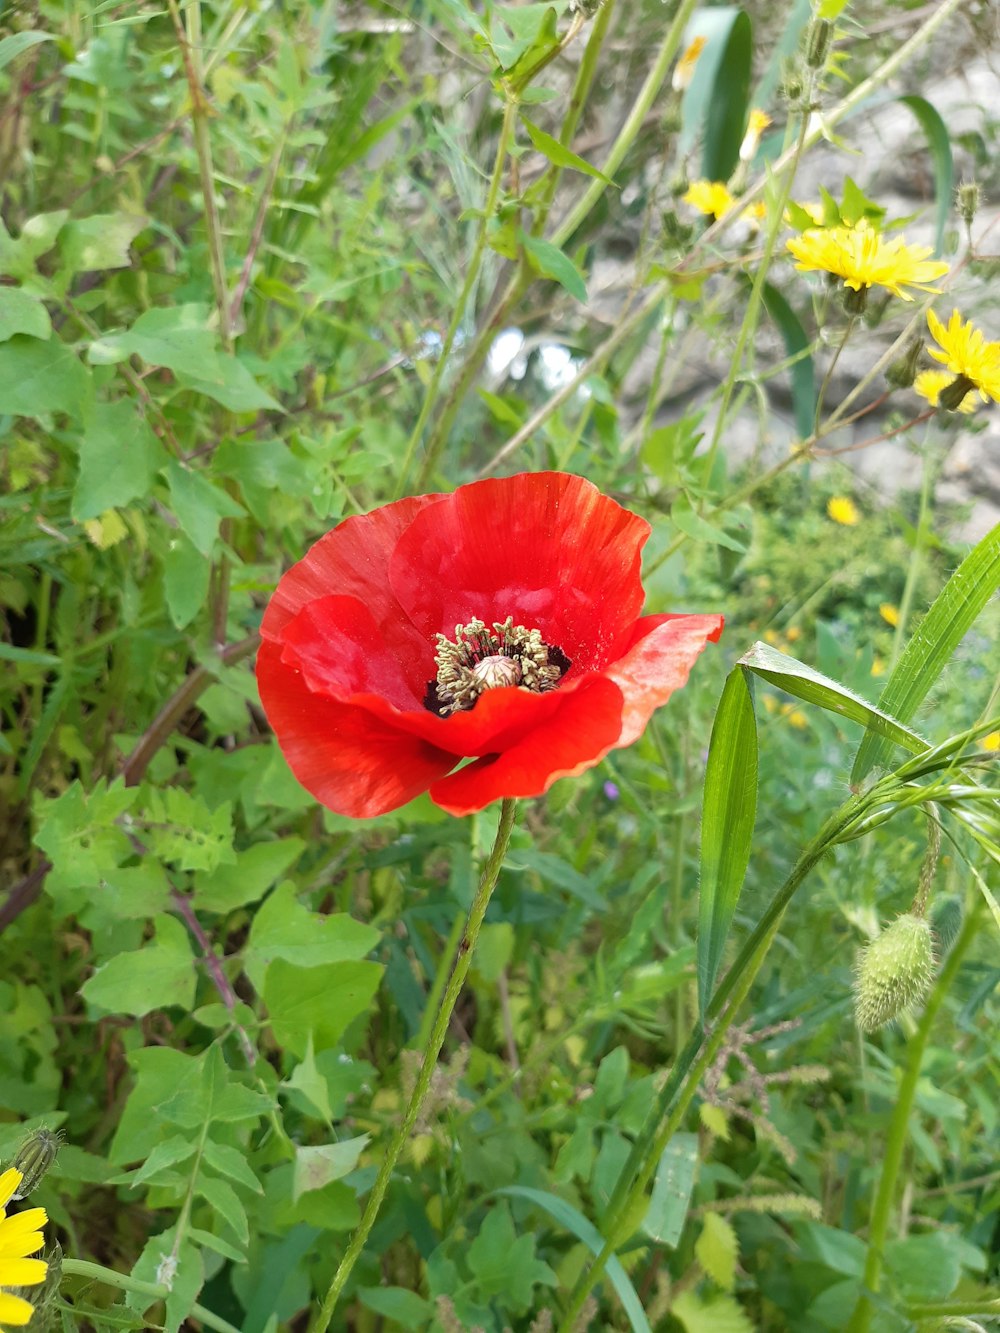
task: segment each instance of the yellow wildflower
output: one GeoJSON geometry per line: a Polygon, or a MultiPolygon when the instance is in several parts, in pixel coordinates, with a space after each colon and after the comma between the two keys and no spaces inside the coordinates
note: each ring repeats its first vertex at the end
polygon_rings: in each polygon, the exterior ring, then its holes
{"type": "Polygon", "coordinates": [[[838,524],[845,526],[856,526],[860,521],[861,515],[853,500],[846,496],[835,496],[828,501],[826,509],[828,517],[838,524]]]}
{"type": "Polygon", "coordinates": [[[49,1219],[42,1208],[26,1209],[7,1218],[6,1207],[24,1178],[19,1170],[11,1168],[0,1174],[0,1324],[21,1327],[27,1326],[35,1312],[30,1302],[1,1288],[36,1286],[45,1280],[47,1265],[45,1261],[26,1257],[38,1252],[45,1243],[41,1228],[49,1219]]]}
{"type": "MultiPolygon", "coordinates": [[[[954,309],[946,327],[930,309],[927,313],[928,323],[932,335],[939,347],[928,347],[931,356],[943,364],[956,378],[954,385],[956,392],[963,381],[967,390],[976,388],[984,402],[988,397],[1000,402],[1000,343],[987,341],[981,331],[968,322],[963,322],[958,310],[954,309]]],[[[943,406],[948,406],[950,393],[946,390],[943,406]]]]}
{"type": "MultiPolygon", "coordinates": [[[[942,391],[957,382],[956,377],[943,370],[930,369],[919,373],[914,379],[913,390],[932,406],[938,406],[942,391]]],[[[977,403],[970,389],[966,391],[954,410],[967,414],[973,413],[976,409],[977,403]]]]}
{"type": "Polygon", "coordinates": [[[801,636],[801,629],[796,626],[790,626],[786,632],[786,637],[789,644],[795,643],[801,636]]]}
{"type": "Polygon", "coordinates": [[[886,668],[885,660],[877,655],[873,659],[871,667],[871,676],[878,677],[884,675],[886,668]]]}
{"type": "Polygon", "coordinates": [[[989,733],[982,737],[981,742],[982,749],[992,752],[1000,751],[1000,731],[995,731],[989,733]]]}
{"type": "Polygon", "coordinates": [[[682,196],[683,202],[688,203],[698,211],[706,215],[712,215],[718,220],[734,206],[735,199],[724,183],[704,180],[693,181],[686,193],[682,196]]]}
{"type": "Polygon", "coordinates": [[[805,714],[799,709],[793,706],[786,705],[783,710],[783,714],[790,725],[796,729],[806,729],[808,726],[808,720],[805,714]]]}
{"type": "Polygon", "coordinates": [[[672,86],[675,91],[683,91],[689,86],[698,60],[707,42],[707,38],[703,36],[698,36],[690,43],[678,60],[672,75],[672,86]]]}
{"type": "Polygon", "coordinates": [[[899,609],[893,604],[885,602],[879,605],[879,612],[884,621],[890,626],[895,628],[899,623],[899,609]]]}
{"type": "Polygon", "coordinates": [[[809,230],[786,241],[787,248],[799,261],[796,267],[801,271],[823,271],[842,278],[845,286],[857,292],[865,291],[873,285],[880,285],[905,301],[914,299],[904,288],[911,287],[926,291],[937,291],[928,284],[948,271],[947,262],[927,260],[931,247],[907,246],[901,236],[887,242],[864,218],[854,227],[843,226],[809,230]]]}
{"type": "Polygon", "coordinates": [[[747,129],[739,151],[739,157],[741,161],[748,162],[752,160],[756,154],[762,132],[772,124],[771,118],[763,111],[755,108],[750,111],[747,129]]]}

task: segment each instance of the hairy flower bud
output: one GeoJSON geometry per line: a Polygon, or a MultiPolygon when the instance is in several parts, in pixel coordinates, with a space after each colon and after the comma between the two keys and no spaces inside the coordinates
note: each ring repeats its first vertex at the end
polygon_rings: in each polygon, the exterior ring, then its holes
{"type": "Polygon", "coordinates": [[[962,182],[957,189],[956,196],[958,211],[966,225],[970,225],[976,215],[982,199],[982,192],[977,182],[962,182]]]}
{"type": "Polygon", "coordinates": [[[21,1200],[29,1196],[37,1186],[56,1158],[64,1137],[61,1131],[52,1131],[42,1127],[29,1134],[22,1142],[12,1165],[18,1171],[22,1174],[22,1179],[16,1192],[11,1196],[15,1200],[21,1200]]]}
{"type": "Polygon", "coordinates": [[[826,19],[817,19],[810,25],[806,40],[806,63],[810,68],[819,69],[825,65],[832,35],[832,24],[826,19]]]}
{"type": "Polygon", "coordinates": [[[862,951],[858,961],[855,983],[855,1014],[858,1025],[864,1032],[874,1032],[920,1001],[926,994],[933,976],[934,962],[932,931],[926,919],[906,913],[895,920],[870,944],[862,951]]]}
{"type": "Polygon", "coordinates": [[[911,339],[901,357],[890,364],[885,373],[885,377],[890,386],[897,388],[907,388],[912,386],[916,377],[924,341],[921,335],[911,339]]]}

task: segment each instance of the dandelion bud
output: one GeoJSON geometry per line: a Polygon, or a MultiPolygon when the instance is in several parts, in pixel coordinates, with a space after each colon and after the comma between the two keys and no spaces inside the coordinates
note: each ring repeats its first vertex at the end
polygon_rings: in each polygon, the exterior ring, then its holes
{"type": "Polygon", "coordinates": [[[12,1197],[16,1200],[22,1200],[31,1194],[55,1160],[64,1137],[61,1131],[54,1132],[42,1127],[30,1134],[22,1141],[12,1166],[23,1175],[19,1187],[12,1197]]]}
{"type": "Polygon", "coordinates": [[[862,284],[857,290],[845,286],[843,292],[843,306],[846,313],[852,316],[858,316],[864,314],[867,306],[869,287],[862,284]]]}
{"type": "Polygon", "coordinates": [[[825,65],[832,35],[832,25],[828,20],[818,19],[812,23],[808,32],[806,44],[806,64],[813,69],[820,69],[825,65]]]}
{"type": "Polygon", "coordinates": [[[966,225],[970,225],[973,220],[982,200],[982,192],[977,182],[973,181],[960,184],[957,191],[957,204],[959,213],[966,225]]]}
{"type": "Polygon", "coordinates": [[[959,375],[940,392],[938,402],[941,407],[949,411],[955,411],[960,407],[970,390],[976,386],[968,376],[959,375]]]}
{"type": "Polygon", "coordinates": [[[910,340],[902,356],[897,360],[891,363],[885,373],[886,380],[893,388],[906,388],[912,386],[916,377],[923,346],[923,338],[919,336],[910,340]]]}
{"type": "Polygon", "coordinates": [[[862,951],[857,966],[855,985],[855,1014],[858,1025],[864,1032],[874,1032],[923,999],[933,977],[934,959],[931,927],[925,919],[907,913],[899,917],[862,951]]]}

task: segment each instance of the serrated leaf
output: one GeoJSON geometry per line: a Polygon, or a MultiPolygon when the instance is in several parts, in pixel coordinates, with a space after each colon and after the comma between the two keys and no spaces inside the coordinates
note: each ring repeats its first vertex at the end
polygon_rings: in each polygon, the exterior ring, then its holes
{"type": "Polygon", "coordinates": [[[186,628],[204,607],[207,600],[211,567],[210,559],[200,553],[182,532],[171,535],[163,562],[164,595],[171,621],[178,630],[186,628]]]}
{"type": "Polygon", "coordinates": [[[46,341],[21,334],[16,335],[0,345],[0,413],[43,418],[59,411],[79,420],[92,390],[89,372],[69,348],[57,340],[46,341]]]}
{"type": "Polygon", "coordinates": [[[792,695],[859,723],[869,725],[873,731],[913,753],[923,753],[929,747],[923,739],[881,708],[871,704],[845,687],[793,658],[789,657],[766,644],[758,642],[741,658],[739,663],[792,695]]]}
{"type": "Polygon", "coordinates": [[[703,1298],[691,1289],[681,1293],[672,1303],[671,1312],[682,1324],[687,1333],[755,1333],[754,1326],[735,1299],[727,1295],[717,1295],[703,1298]]]}
{"type": "Polygon", "coordinates": [[[45,306],[40,298],[21,288],[0,284],[0,342],[4,342],[19,333],[43,340],[50,339],[52,331],[51,321],[45,306]]]}
{"type": "Polygon", "coordinates": [[[698,1136],[691,1133],[675,1133],[666,1146],[658,1164],[648,1210],[642,1225],[642,1230],[654,1240],[674,1249],[680,1238],[688,1212],[698,1158],[698,1136]]]}
{"type": "Polygon", "coordinates": [[[162,791],[150,790],[143,818],[146,827],[145,834],[151,848],[161,860],[176,863],[182,870],[211,871],[221,864],[236,860],[232,845],[232,804],[227,800],[211,811],[203,799],[178,787],[169,787],[162,791]]]}
{"type": "Polygon", "coordinates": [[[380,933],[374,926],[357,921],[346,914],[319,915],[298,902],[295,885],[287,881],[275,890],[255,915],[246,951],[245,972],[259,992],[263,987],[265,970],[278,957],[302,969],[363,959],[379,941],[380,933]]]}
{"type": "Polygon", "coordinates": [[[91,1004],[108,1013],[125,1013],[139,1018],[155,1009],[176,1006],[189,1010],[194,1001],[196,982],[193,956],[187,932],[182,924],[172,917],[164,916],[158,920],[153,941],[138,950],[120,953],[98,968],[81,988],[81,994],[91,1004]]]}
{"type": "Polygon", "coordinates": [[[297,967],[278,958],[268,966],[264,977],[263,998],[268,1010],[275,1040],[300,1058],[304,1056],[311,1032],[316,1051],[328,1049],[336,1044],[351,1022],[368,1008],[380,983],[383,968],[374,962],[344,962],[309,968],[297,967]]]}
{"type": "Polygon", "coordinates": [[[85,426],[79,440],[79,470],[71,506],[72,517],[78,522],[96,518],[109,510],[127,505],[131,500],[145,495],[163,460],[163,449],[132,401],[121,401],[94,404],[86,416],[85,426]]]}
{"type": "Polygon", "coordinates": [[[528,254],[537,270],[544,276],[555,280],[577,300],[584,303],[587,299],[587,292],[584,278],[580,271],[564,252],[550,242],[538,237],[532,236],[522,230],[517,234],[520,244],[528,254]]]}
{"type": "MultiPolygon", "coordinates": [[[[907,644],[880,695],[878,708],[905,722],[912,716],[938,679],[964,636],[1000,585],[1000,527],[999,523],[974,547],[945,585],[907,644]]],[[[851,772],[851,785],[856,788],[874,767],[883,767],[892,748],[873,720],[861,743],[851,772]]]]}
{"type": "Polygon", "coordinates": [[[735,1285],[736,1265],[739,1253],[738,1240],[733,1226],[718,1213],[710,1212],[705,1215],[701,1232],[695,1244],[695,1253],[699,1263],[709,1277],[724,1291],[731,1292],[735,1285]]]}
{"type": "Polygon", "coordinates": [[[363,1151],[370,1140],[370,1135],[363,1134],[356,1137],[329,1144],[298,1147],[296,1151],[293,1178],[293,1201],[297,1203],[302,1194],[324,1188],[333,1181],[341,1179],[354,1170],[363,1151]]]}
{"type": "Polygon", "coordinates": [[[545,156],[549,161],[558,166],[575,170],[609,185],[613,185],[613,181],[553,137],[535,125],[523,116],[522,121],[535,148],[545,156]]]}
{"type": "Polygon", "coordinates": [[[60,232],[59,245],[65,271],[72,274],[88,271],[101,271],[129,267],[132,261],[129,252],[132,241],[147,225],[148,220],[145,216],[119,212],[114,214],[98,215],[68,221],[60,232]]]}
{"type": "Polygon", "coordinates": [[[701,836],[700,905],[698,939],[698,988],[700,1013],[705,1014],[716,979],[749,861],[756,811],[758,772],[758,743],[752,695],[744,669],[736,666],[728,675],[714,720],[705,773],[701,836]]]}

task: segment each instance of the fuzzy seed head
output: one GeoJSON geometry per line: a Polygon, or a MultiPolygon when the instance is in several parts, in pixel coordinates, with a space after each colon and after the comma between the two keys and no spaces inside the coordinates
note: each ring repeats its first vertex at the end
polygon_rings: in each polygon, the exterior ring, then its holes
{"type": "Polygon", "coordinates": [[[907,913],[897,918],[861,953],[857,966],[855,986],[855,1014],[858,1025],[864,1032],[872,1032],[882,1027],[919,1002],[925,996],[933,977],[935,963],[931,928],[925,919],[907,913]]]}

